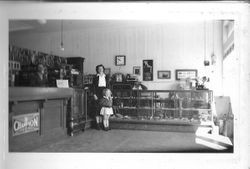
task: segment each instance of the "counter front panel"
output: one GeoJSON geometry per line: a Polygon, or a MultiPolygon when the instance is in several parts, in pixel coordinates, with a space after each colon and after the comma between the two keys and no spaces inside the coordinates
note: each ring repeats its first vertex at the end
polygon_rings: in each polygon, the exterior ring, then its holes
{"type": "Polygon", "coordinates": [[[15,88],[9,88],[9,152],[16,152],[29,151],[40,146],[67,136],[66,124],[66,120],[67,108],[68,100],[72,97],[73,89],[69,88],[62,89],[56,88],[20,87],[15,88]]]}

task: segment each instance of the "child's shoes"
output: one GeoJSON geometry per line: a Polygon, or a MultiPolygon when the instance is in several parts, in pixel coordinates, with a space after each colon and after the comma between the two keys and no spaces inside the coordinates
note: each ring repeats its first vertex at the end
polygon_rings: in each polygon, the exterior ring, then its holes
{"type": "Polygon", "coordinates": [[[101,130],[100,124],[96,124],[96,128],[97,130],[101,130]]]}

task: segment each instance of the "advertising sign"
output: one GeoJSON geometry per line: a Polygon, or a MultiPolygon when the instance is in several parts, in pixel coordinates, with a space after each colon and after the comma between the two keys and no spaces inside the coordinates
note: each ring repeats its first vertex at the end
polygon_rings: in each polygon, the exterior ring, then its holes
{"type": "Polygon", "coordinates": [[[65,80],[57,79],[56,82],[58,88],[69,88],[69,85],[68,80],[65,80]]]}
{"type": "Polygon", "coordinates": [[[143,81],[153,81],[153,60],[143,60],[143,81]]]}
{"type": "Polygon", "coordinates": [[[35,113],[26,114],[14,116],[13,115],[12,120],[13,136],[20,135],[26,133],[32,132],[34,131],[38,131],[40,127],[39,118],[40,120],[39,112],[37,112],[35,113]]]}
{"type": "Polygon", "coordinates": [[[195,69],[179,69],[177,70],[176,71],[176,80],[187,79],[185,78],[195,79],[197,76],[197,70],[195,69]]]}

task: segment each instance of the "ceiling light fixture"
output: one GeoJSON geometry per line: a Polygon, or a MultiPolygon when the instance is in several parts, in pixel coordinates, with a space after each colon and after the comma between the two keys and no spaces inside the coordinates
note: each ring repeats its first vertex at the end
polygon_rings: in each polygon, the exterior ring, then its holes
{"type": "Polygon", "coordinates": [[[212,33],[213,39],[212,40],[213,50],[211,56],[211,63],[213,66],[216,62],[216,58],[214,50],[214,21],[211,22],[213,22],[212,25],[212,33]]]}
{"type": "Polygon", "coordinates": [[[204,21],[204,66],[209,66],[210,63],[208,59],[207,61],[206,54],[206,21],[204,21]]]}
{"type": "Polygon", "coordinates": [[[60,48],[63,52],[64,51],[64,47],[63,38],[63,19],[61,22],[61,39],[60,48]]]}

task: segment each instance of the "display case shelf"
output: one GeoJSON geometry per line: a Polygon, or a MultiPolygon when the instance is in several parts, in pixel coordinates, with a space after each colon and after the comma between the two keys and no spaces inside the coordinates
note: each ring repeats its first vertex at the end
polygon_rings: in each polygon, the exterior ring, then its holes
{"type": "Polygon", "coordinates": [[[123,109],[136,109],[136,107],[122,107],[114,106],[114,108],[123,109]]]}
{"type": "Polygon", "coordinates": [[[128,100],[132,99],[136,99],[137,98],[125,97],[116,97],[113,99],[130,99],[128,100]]]}

